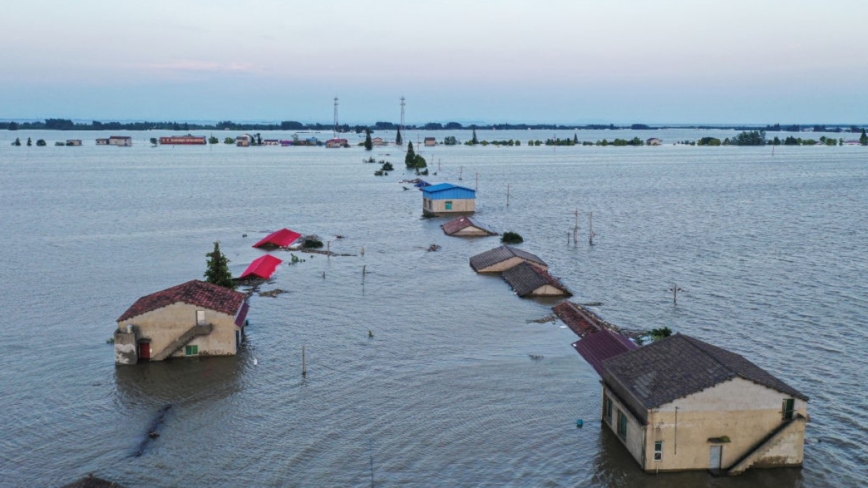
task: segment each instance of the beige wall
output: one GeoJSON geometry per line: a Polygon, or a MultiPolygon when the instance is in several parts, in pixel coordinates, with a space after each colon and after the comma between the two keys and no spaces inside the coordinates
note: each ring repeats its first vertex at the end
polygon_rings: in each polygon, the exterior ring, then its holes
{"type": "Polygon", "coordinates": [[[620,400],[620,399],[607,388],[603,386],[604,399],[608,396],[613,402],[612,415],[610,420],[605,417],[605,410],[603,413],[603,421],[621,441],[632,455],[641,465],[644,453],[643,451],[645,440],[645,426],[640,423],[632,414],[620,400]],[[618,435],[618,411],[621,411],[627,418],[627,426],[626,439],[621,439],[618,435]]]}
{"type": "Polygon", "coordinates": [[[453,236],[465,236],[469,237],[486,236],[489,234],[488,233],[478,228],[473,226],[469,226],[454,233],[453,236]]]}
{"type": "Polygon", "coordinates": [[[475,199],[434,200],[428,199],[423,197],[423,213],[433,215],[437,215],[459,213],[470,213],[475,212],[475,199]],[[452,202],[452,210],[445,210],[445,204],[448,200],[452,202]]]}
{"type": "MultiPolygon", "coordinates": [[[[648,432],[645,450],[647,457],[644,467],[647,471],[667,470],[708,469],[710,445],[722,445],[721,469],[729,468],[761,441],[783,423],[782,414],[783,399],[792,397],[741,378],[735,378],[706,390],[675,401],[650,412],[648,416],[648,432]],[[663,441],[663,459],[659,462],[653,461],[654,441],[663,441]],[[731,442],[714,444],[708,442],[709,438],[727,436],[731,442]]],[[[762,458],[778,465],[801,465],[803,456],[804,427],[785,437],[785,441],[762,458]]],[[[795,411],[806,417],[806,402],[795,398],[795,411]]],[[[756,466],[766,464],[761,460],[756,466]]]]}
{"type": "MultiPolygon", "coordinates": [[[[518,256],[514,256],[506,260],[495,264],[486,268],[481,269],[477,272],[484,273],[500,273],[526,261],[518,256]]],[[[547,266],[542,265],[537,263],[530,263],[545,270],[547,270],[547,266]]]]}
{"type": "MultiPolygon", "coordinates": [[[[196,310],[205,310],[205,322],[212,324],[213,328],[211,333],[205,336],[198,336],[191,340],[187,345],[198,345],[199,355],[236,355],[235,331],[239,330],[234,323],[234,317],[226,314],[183,303],[177,303],[161,308],[118,323],[119,330],[125,330],[128,323],[138,326],[139,338],[151,338],[151,357],[156,356],[171,343],[191,328],[197,324],[196,310]]],[[[183,347],[171,357],[185,356],[183,347]]]]}
{"type": "Polygon", "coordinates": [[[567,294],[562,290],[547,284],[540,287],[533,291],[529,296],[561,296],[567,294]]]}

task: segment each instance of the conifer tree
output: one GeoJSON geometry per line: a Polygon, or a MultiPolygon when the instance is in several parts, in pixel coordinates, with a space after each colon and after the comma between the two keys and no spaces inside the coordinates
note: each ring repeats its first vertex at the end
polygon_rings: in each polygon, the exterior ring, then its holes
{"type": "Polygon", "coordinates": [[[405,164],[407,168],[414,168],[416,164],[416,155],[413,146],[412,141],[408,143],[408,150],[405,157],[405,164]]]}
{"type": "Polygon", "coordinates": [[[400,146],[401,145],[403,145],[402,134],[401,136],[400,128],[397,129],[396,140],[396,144],[400,146]]]}
{"type": "Polygon", "coordinates": [[[207,259],[207,268],[204,276],[207,282],[213,284],[231,289],[235,289],[235,284],[232,278],[228,265],[229,261],[221,251],[219,245],[219,241],[216,241],[212,252],[206,254],[207,259]]]}
{"type": "Polygon", "coordinates": [[[364,142],[364,146],[367,151],[368,151],[372,150],[373,146],[371,137],[371,133],[370,129],[366,129],[366,137],[364,142]]]}
{"type": "Polygon", "coordinates": [[[475,126],[474,125],[473,130],[471,144],[474,145],[480,144],[477,138],[475,126]]]}
{"type": "Polygon", "coordinates": [[[868,135],[866,135],[866,130],[863,128],[861,135],[859,140],[861,145],[865,146],[868,145],[868,135]]]}

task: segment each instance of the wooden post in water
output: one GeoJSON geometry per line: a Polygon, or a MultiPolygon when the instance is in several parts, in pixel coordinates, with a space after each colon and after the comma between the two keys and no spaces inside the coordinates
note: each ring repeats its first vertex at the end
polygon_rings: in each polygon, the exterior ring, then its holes
{"type": "Polygon", "coordinates": [[[438,158],[438,173],[441,169],[441,160],[442,159],[438,158]]]}
{"type": "Polygon", "coordinates": [[[507,195],[506,204],[507,208],[509,206],[510,192],[510,186],[511,185],[507,184],[507,195]]]}
{"type": "Polygon", "coordinates": [[[330,254],[331,256],[330,249],[330,242],[332,241],[327,241],[327,259],[330,259],[330,254]]]}
{"type": "Polygon", "coordinates": [[[670,289],[673,293],[673,304],[677,304],[677,293],[683,290],[679,287],[678,286],[676,282],[670,289]]]}
{"type": "Polygon", "coordinates": [[[592,222],[593,212],[589,212],[589,245],[593,245],[593,239],[595,235],[593,231],[592,222]]]}
{"type": "Polygon", "coordinates": [[[475,191],[478,191],[478,171],[475,175],[475,191]]]}
{"type": "Polygon", "coordinates": [[[575,218],[573,234],[573,239],[574,245],[577,245],[578,222],[578,218],[579,214],[577,207],[574,213],[575,218]]]}
{"type": "Polygon", "coordinates": [[[462,179],[463,171],[463,166],[460,167],[459,177],[459,181],[463,180],[462,179]]]}
{"type": "Polygon", "coordinates": [[[305,347],[303,344],[302,349],[302,374],[303,378],[306,377],[306,364],[305,351],[305,347]]]}

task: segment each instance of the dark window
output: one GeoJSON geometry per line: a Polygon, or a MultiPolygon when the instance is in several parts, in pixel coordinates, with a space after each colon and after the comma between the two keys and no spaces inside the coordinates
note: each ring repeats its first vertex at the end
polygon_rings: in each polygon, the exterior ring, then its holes
{"type": "Polygon", "coordinates": [[[794,413],[794,399],[785,399],[783,402],[783,420],[792,420],[794,413]]]}
{"type": "Polygon", "coordinates": [[[604,398],[604,417],[607,422],[611,424],[612,418],[612,414],[613,402],[609,396],[605,395],[604,398]]]}
{"type": "Polygon", "coordinates": [[[188,345],[186,346],[185,347],[185,355],[189,356],[193,356],[198,355],[198,345],[188,345]]]}
{"type": "Polygon", "coordinates": [[[622,440],[626,440],[627,432],[627,418],[625,414],[620,410],[618,410],[618,414],[617,416],[618,420],[617,433],[622,440]]]}
{"type": "Polygon", "coordinates": [[[663,441],[655,441],[654,446],[654,461],[662,461],[663,453],[663,441]]]}

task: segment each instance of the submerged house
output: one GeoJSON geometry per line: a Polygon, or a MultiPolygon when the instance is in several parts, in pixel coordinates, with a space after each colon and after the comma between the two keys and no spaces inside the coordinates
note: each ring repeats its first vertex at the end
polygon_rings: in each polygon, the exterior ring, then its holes
{"type": "Polygon", "coordinates": [[[108,139],[108,145],[119,146],[124,147],[128,147],[132,146],[132,137],[128,136],[110,136],[108,139]]]}
{"type": "Polygon", "coordinates": [[[294,242],[300,238],[301,234],[286,228],[283,228],[268,235],[253,245],[254,248],[274,248],[289,247],[294,242]]]}
{"type": "Polygon", "coordinates": [[[646,140],[646,145],[651,146],[658,146],[662,144],[662,140],[658,138],[654,137],[653,137],[646,140]]]}
{"type": "Polygon", "coordinates": [[[440,216],[453,214],[470,213],[475,212],[475,190],[449,183],[438,184],[422,187],[423,197],[423,214],[429,216],[440,216]]]}
{"type": "Polygon", "coordinates": [[[142,360],[160,361],[170,357],[235,355],[243,337],[243,329],[249,307],[245,294],[226,288],[197,280],[193,280],[140,298],[118,318],[114,339],[115,360],[117,365],[130,365],[142,360]]]}
{"type": "Polygon", "coordinates": [[[499,234],[467,216],[460,216],[440,226],[446,235],[462,237],[472,237],[493,236],[499,234]]]}
{"type": "Polygon", "coordinates": [[[239,280],[259,278],[260,279],[268,279],[272,276],[276,269],[283,261],[278,258],[277,258],[268,254],[254,260],[238,278],[239,280]]]}
{"type": "Polygon", "coordinates": [[[501,276],[512,288],[519,297],[560,296],[570,296],[572,295],[564,285],[557,279],[552,276],[544,269],[536,265],[526,262],[522,262],[504,271],[501,276]]]}
{"type": "Polygon", "coordinates": [[[604,374],[603,361],[628,352],[637,349],[638,345],[622,335],[609,329],[600,329],[573,343],[572,345],[576,350],[597,372],[602,377],[604,374]]]}
{"type": "MultiPolygon", "coordinates": [[[[808,397],[741,356],[686,335],[677,334],[603,360],[594,368],[601,372],[603,388],[603,420],[646,472],[700,470],[736,475],[751,467],[802,466],[808,397]]],[[[579,344],[598,338],[601,331],[579,340],[579,344]]]]}
{"type": "Polygon", "coordinates": [[[470,266],[478,273],[500,273],[524,262],[533,264],[545,270],[548,268],[547,264],[541,259],[535,255],[525,251],[509,246],[500,246],[500,247],[481,253],[470,258],[470,266]]]}
{"type": "Polygon", "coordinates": [[[424,140],[424,146],[429,146],[429,147],[437,145],[436,144],[436,138],[432,137],[425,137],[424,140]]]}

